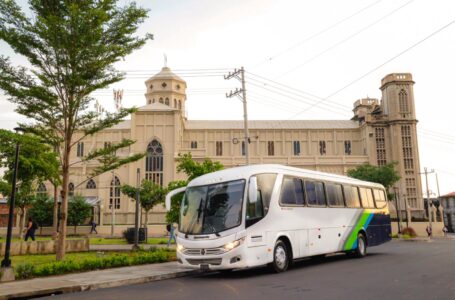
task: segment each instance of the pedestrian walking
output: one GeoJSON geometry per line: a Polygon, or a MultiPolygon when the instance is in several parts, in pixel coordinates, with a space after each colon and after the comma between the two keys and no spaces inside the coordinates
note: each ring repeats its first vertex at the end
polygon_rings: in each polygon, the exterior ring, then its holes
{"type": "Polygon", "coordinates": [[[172,241],[173,238],[174,242],[175,245],[176,241],[175,234],[174,232],[175,232],[174,224],[167,224],[166,229],[168,230],[169,234],[169,239],[167,243],[167,247],[169,247],[172,241]]]}
{"type": "Polygon", "coordinates": [[[97,232],[96,228],[97,224],[94,220],[93,218],[90,223],[91,224],[91,228],[90,233],[91,235],[94,231],[96,235],[97,233],[97,232]]]}
{"type": "Polygon", "coordinates": [[[432,228],[429,224],[426,228],[426,233],[427,231],[428,238],[430,238],[432,234],[432,228]]]}
{"type": "Polygon", "coordinates": [[[25,241],[27,241],[29,237],[33,240],[31,241],[35,241],[35,232],[38,228],[38,224],[30,217],[29,216],[28,223],[25,234],[25,241]]]}
{"type": "Polygon", "coordinates": [[[448,229],[445,225],[442,230],[443,232],[444,237],[448,237],[447,236],[448,229]]]}

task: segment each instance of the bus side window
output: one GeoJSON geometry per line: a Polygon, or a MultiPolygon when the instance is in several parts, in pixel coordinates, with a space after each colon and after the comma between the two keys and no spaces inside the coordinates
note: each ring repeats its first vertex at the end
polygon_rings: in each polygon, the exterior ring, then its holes
{"type": "Polygon", "coordinates": [[[367,191],[368,207],[371,208],[375,208],[373,194],[372,189],[368,188],[367,191]]]}
{"type": "Polygon", "coordinates": [[[366,208],[370,207],[368,205],[367,193],[366,188],[364,188],[360,187],[359,190],[362,206],[362,207],[366,208]]]}
{"type": "Polygon", "coordinates": [[[298,178],[285,177],[283,180],[280,198],[280,203],[286,205],[286,204],[291,205],[297,205],[301,206],[304,205],[304,194],[302,186],[302,180],[298,178]]]}
{"type": "Polygon", "coordinates": [[[343,195],[342,188],[340,184],[328,183],[326,183],[327,199],[329,206],[338,207],[344,207],[343,195]]]}
{"type": "Polygon", "coordinates": [[[309,181],[305,180],[305,192],[307,196],[307,201],[308,205],[319,206],[325,206],[326,204],[325,194],[324,190],[324,186],[322,182],[309,181]]]}
{"type": "Polygon", "coordinates": [[[383,190],[373,189],[374,197],[377,209],[378,208],[384,208],[386,205],[386,201],[385,194],[383,190]]]}
{"type": "Polygon", "coordinates": [[[357,208],[361,207],[359,195],[358,188],[353,186],[349,186],[345,185],[346,186],[343,186],[346,203],[346,206],[352,208],[357,208]]]}

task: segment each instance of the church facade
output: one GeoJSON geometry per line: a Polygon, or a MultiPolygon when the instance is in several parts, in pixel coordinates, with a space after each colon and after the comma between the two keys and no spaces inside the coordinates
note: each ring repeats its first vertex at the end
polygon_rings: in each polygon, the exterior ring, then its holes
{"type": "MultiPolygon", "coordinates": [[[[248,122],[250,164],[274,163],[327,172],[345,174],[349,169],[366,162],[376,165],[382,165],[394,161],[398,162],[397,168],[401,177],[396,186],[401,194],[399,208],[403,210],[407,207],[413,213],[423,215],[423,205],[417,136],[412,74],[406,73],[393,73],[384,77],[381,82],[382,99],[359,99],[354,104],[352,120],[286,120],[252,120],[248,122]]],[[[178,153],[191,153],[195,160],[202,160],[207,157],[220,162],[227,168],[246,164],[243,121],[217,121],[189,120],[185,117],[186,82],[165,66],[160,72],[146,81],[145,104],[132,114],[130,119],[83,140],[75,147],[70,160],[76,162],[85,154],[113,142],[118,142],[125,138],[136,140],[135,144],[116,154],[125,157],[135,153],[147,152],[147,156],[141,160],[95,178],[81,185],[97,163],[76,164],[70,171],[70,193],[80,193],[96,206],[96,219],[100,225],[109,225],[112,221],[111,213],[115,210],[115,224],[134,224],[134,202],[120,192],[119,186],[123,184],[136,185],[137,171],[139,167],[141,177],[165,186],[171,181],[185,179],[186,175],[176,172],[178,153]]],[[[164,208],[160,207],[151,211],[148,219],[151,224],[165,223],[164,208]]],[[[49,186],[41,188],[51,191],[49,186]]]]}

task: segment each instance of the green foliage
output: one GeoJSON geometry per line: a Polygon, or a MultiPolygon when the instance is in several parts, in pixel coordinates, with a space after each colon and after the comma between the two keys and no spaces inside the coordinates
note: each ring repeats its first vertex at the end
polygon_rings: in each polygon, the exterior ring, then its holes
{"type": "Polygon", "coordinates": [[[217,161],[213,162],[211,159],[207,158],[201,163],[194,161],[192,157],[191,153],[181,154],[179,153],[177,161],[178,162],[177,169],[178,172],[184,172],[188,177],[188,181],[200,176],[206,174],[220,170],[221,170],[225,167],[221,163],[217,161]]]}
{"type": "Polygon", "coordinates": [[[46,195],[37,195],[34,202],[32,206],[28,211],[28,215],[33,218],[33,220],[37,222],[40,227],[47,226],[51,226],[53,219],[53,200],[46,195]]]}
{"type": "Polygon", "coordinates": [[[87,204],[84,198],[80,195],[75,195],[75,196],[71,198],[69,202],[68,213],[68,224],[74,226],[75,226],[75,231],[77,226],[81,225],[91,216],[92,208],[89,204],[87,204]]]}
{"type": "Polygon", "coordinates": [[[139,189],[138,188],[126,184],[121,186],[121,192],[126,195],[133,200],[135,200],[138,189],[139,190],[140,198],[140,204],[143,209],[147,212],[151,209],[158,204],[163,203],[167,191],[160,186],[148,180],[143,180],[139,189]]]}
{"type": "MultiPolygon", "coordinates": [[[[169,224],[178,223],[179,221],[180,205],[182,201],[184,194],[185,193],[181,193],[174,195],[171,199],[171,207],[170,211],[167,212],[166,217],[166,222],[169,224]]],[[[168,184],[167,190],[170,191],[181,187],[185,187],[188,183],[187,181],[173,181],[168,184]]]]}
{"type": "Polygon", "coordinates": [[[173,257],[174,253],[161,249],[150,251],[139,251],[132,253],[125,253],[99,257],[93,257],[81,259],[71,259],[55,262],[51,262],[35,265],[28,263],[19,264],[16,268],[16,279],[26,279],[34,277],[50,276],[64,274],[74,272],[79,272],[119,267],[145,264],[160,263],[170,261],[173,257]]]}
{"type": "MultiPolygon", "coordinates": [[[[368,163],[356,167],[356,168],[348,170],[348,176],[362,180],[378,183],[382,184],[387,190],[393,186],[400,178],[399,173],[394,169],[398,162],[394,162],[381,166],[374,166],[368,163]]],[[[390,200],[394,198],[389,198],[390,200]]]]}

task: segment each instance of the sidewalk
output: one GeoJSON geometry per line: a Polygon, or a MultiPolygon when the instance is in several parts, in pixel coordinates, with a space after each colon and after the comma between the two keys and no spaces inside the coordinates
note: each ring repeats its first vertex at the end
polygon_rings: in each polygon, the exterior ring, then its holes
{"type": "Polygon", "coordinates": [[[31,297],[35,297],[47,295],[75,292],[120,286],[124,285],[139,284],[154,281],[173,278],[195,274],[200,270],[193,270],[182,267],[176,262],[163,263],[126,267],[95,271],[55,276],[10,282],[4,283],[0,283],[0,299],[7,299],[31,297]]]}

